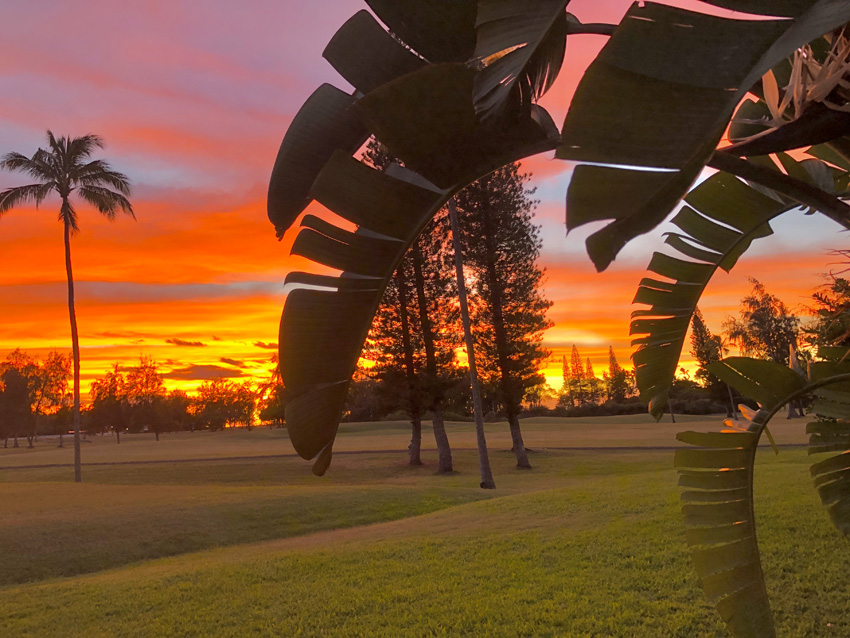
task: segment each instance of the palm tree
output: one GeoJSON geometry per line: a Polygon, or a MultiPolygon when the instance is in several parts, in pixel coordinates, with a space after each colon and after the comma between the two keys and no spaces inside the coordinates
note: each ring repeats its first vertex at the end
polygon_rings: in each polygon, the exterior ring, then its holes
{"type": "Polygon", "coordinates": [[[39,148],[31,158],[15,152],[6,154],[0,161],[0,168],[23,172],[36,179],[37,183],[6,189],[0,193],[0,216],[18,205],[33,204],[37,208],[48,195],[55,192],[61,200],[59,218],[64,228],[65,261],[68,287],[68,302],[71,330],[74,371],[73,407],[75,482],[81,482],[80,438],[80,364],[79,343],[74,301],[74,289],[70,248],[70,236],[79,231],[76,211],[70,200],[72,193],[91,205],[110,220],[114,220],[119,210],[135,218],[131,204],[127,197],[130,193],[129,179],[123,174],[112,170],[106,161],[89,159],[93,151],[104,146],[103,139],[96,135],[90,134],[75,138],[56,137],[48,130],[49,149],[39,148]]]}

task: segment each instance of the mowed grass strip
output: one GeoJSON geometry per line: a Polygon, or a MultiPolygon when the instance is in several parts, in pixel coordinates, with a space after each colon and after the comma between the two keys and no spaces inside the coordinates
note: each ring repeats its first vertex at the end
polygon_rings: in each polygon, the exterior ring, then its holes
{"type": "Polygon", "coordinates": [[[301,535],[319,531],[396,520],[506,493],[518,493],[565,485],[574,478],[608,473],[639,472],[656,468],[669,453],[616,452],[605,455],[560,452],[532,454],[537,470],[516,471],[512,453],[493,453],[493,466],[501,474],[498,493],[477,488],[477,457],[472,451],[455,454],[456,474],[438,476],[433,462],[414,468],[407,465],[402,454],[362,454],[339,457],[328,477],[318,478],[309,473],[309,465],[298,459],[271,459],[147,465],[104,466],[88,468],[84,485],[73,484],[64,468],[24,469],[5,474],[22,482],[0,484],[0,567],[0,585],[94,572],[143,560],[186,553],[203,549],[301,535]]]}
{"type": "MultiPolygon", "coordinates": [[[[647,451],[643,466],[632,456],[613,455],[595,465],[583,456],[550,458],[538,455],[536,472],[509,474],[495,498],[453,506],[433,513],[382,524],[338,530],[163,559],[92,575],[3,588],[0,636],[476,636],[725,636],[714,610],[704,601],[683,540],[674,470],[647,451]],[[564,482],[560,487],[527,492],[522,483],[535,473],[540,484],[564,482]]],[[[847,572],[850,564],[850,548],[830,524],[807,477],[809,460],[803,452],[791,451],[776,459],[764,454],[757,469],[757,497],[760,541],[780,636],[850,636],[847,572]]],[[[411,482],[460,481],[472,478],[463,474],[452,477],[419,476],[411,482]]],[[[398,485],[410,490],[407,477],[398,485]]]]}
{"type": "MultiPolygon", "coordinates": [[[[122,435],[120,444],[116,444],[114,435],[89,437],[83,442],[83,464],[241,457],[295,455],[285,429],[235,428],[217,432],[187,432],[165,433],[158,442],[151,433],[122,435]]],[[[522,420],[523,433],[528,447],[567,447],[678,446],[674,434],[683,429],[717,429],[721,427],[722,416],[680,416],[675,424],[666,419],[659,424],[646,414],[609,417],[574,418],[536,417],[522,420]]],[[[410,424],[397,421],[367,423],[342,423],[334,448],[336,452],[388,450],[406,451],[410,438],[410,424]]],[[[73,465],[73,446],[68,436],[62,449],[57,448],[57,437],[41,437],[31,450],[22,438],[20,448],[0,447],[0,468],[58,464],[73,465]]],[[[448,435],[454,448],[475,449],[477,444],[473,423],[451,421],[447,426],[448,435]]],[[[485,424],[489,445],[492,450],[509,449],[512,445],[507,422],[485,424]]],[[[777,437],[785,442],[805,442],[805,431],[795,423],[785,438],[782,423],[773,427],[777,437]]],[[[423,423],[423,451],[434,451],[435,444],[429,421],[423,423]]]]}

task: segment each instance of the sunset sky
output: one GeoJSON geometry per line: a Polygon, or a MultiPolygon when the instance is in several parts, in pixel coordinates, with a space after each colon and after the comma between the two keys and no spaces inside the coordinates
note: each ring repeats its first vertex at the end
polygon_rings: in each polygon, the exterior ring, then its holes
{"type": "MultiPolygon", "coordinates": [[[[128,367],[147,354],[160,364],[169,387],[193,388],[203,380],[223,376],[240,380],[268,374],[284,298],[283,280],[288,270],[310,267],[304,259],[289,257],[290,235],[279,243],[264,211],[268,178],[281,140],[294,114],[313,90],[324,81],[351,90],[320,55],[336,28],[366,4],[358,0],[224,2],[220,0],[76,0],[30,0],[3,3],[2,17],[6,28],[0,47],[0,152],[17,151],[29,155],[45,143],[45,129],[70,137],[92,132],[104,137],[108,145],[102,156],[131,178],[137,222],[125,217],[112,224],[81,205],[81,231],[72,241],[82,356],[83,389],[115,362],[128,367]]],[[[541,202],[536,214],[544,242],[541,260],[547,271],[546,296],[555,303],[549,315],[556,325],[545,336],[556,360],[546,372],[554,386],[560,383],[560,356],[575,343],[601,375],[612,344],[622,364],[628,364],[631,300],[664,228],[633,242],[606,273],[597,275],[584,252],[584,239],[599,226],[590,225],[565,236],[564,200],[572,165],[540,156],[526,162],[541,202]]],[[[70,350],[62,240],[56,201],[50,200],[39,210],[14,210],[0,218],[0,359],[16,346],[41,356],[51,349],[70,350]]],[[[827,249],[845,247],[848,238],[824,218],[791,213],[775,224],[776,235],[755,245],[731,275],[717,275],[700,305],[713,331],[735,310],[752,274],[793,307],[802,306],[828,268],[827,249]]],[[[561,124],[577,80],[605,39],[580,35],[570,40],[561,78],[542,103],[561,124]]],[[[585,22],[617,22],[630,3],[623,0],[574,0],[569,8],[585,22]]],[[[28,183],[26,176],[0,172],[0,188],[28,183]]],[[[704,6],[697,2],[669,2],[683,6],[704,6]]]]}

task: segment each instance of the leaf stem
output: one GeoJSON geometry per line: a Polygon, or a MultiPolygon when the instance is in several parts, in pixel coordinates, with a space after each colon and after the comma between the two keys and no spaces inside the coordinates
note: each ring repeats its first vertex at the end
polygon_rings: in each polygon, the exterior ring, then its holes
{"type": "Polygon", "coordinates": [[[722,151],[715,151],[707,165],[768,188],[787,196],[803,205],[812,207],[837,222],[845,228],[850,230],[850,206],[832,195],[803,181],[767,167],[761,166],[722,151]]]}
{"type": "Polygon", "coordinates": [[[591,34],[612,36],[617,25],[604,23],[573,23],[571,22],[569,26],[568,35],[587,34],[591,34]]]}

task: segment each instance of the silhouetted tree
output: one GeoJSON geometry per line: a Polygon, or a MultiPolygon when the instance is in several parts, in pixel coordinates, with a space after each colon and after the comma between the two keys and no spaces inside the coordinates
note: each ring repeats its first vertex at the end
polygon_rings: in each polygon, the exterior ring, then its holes
{"type": "Polygon", "coordinates": [[[126,400],[129,407],[129,422],[134,431],[140,431],[146,427],[154,433],[158,442],[164,425],[157,415],[159,403],[166,394],[162,375],[159,371],[158,365],[151,357],[141,356],[138,366],[129,370],[125,378],[126,400]]]}
{"type": "MultiPolygon", "coordinates": [[[[850,346],[850,280],[833,273],[827,273],[828,282],[819,290],[812,294],[813,306],[809,308],[810,313],[815,317],[815,321],[803,329],[805,340],[812,345],[819,346],[850,346]]],[[[850,260],[850,251],[831,251],[834,253],[850,260]]]]}
{"type": "Polygon", "coordinates": [[[724,347],[720,335],[713,335],[707,326],[700,310],[696,308],[692,318],[691,347],[691,353],[697,361],[699,365],[694,377],[709,391],[711,398],[727,406],[727,416],[733,416],[734,406],[731,390],[728,386],[708,371],[707,367],[712,363],[722,360],[724,353],[724,347]]]}
{"type": "Polygon", "coordinates": [[[572,391],[571,393],[574,398],[576,405],[584,405],[587,399],[584,386],[585,374],[582,358],[576,345],[574,344],[571,351],[570,368],[570,384],[572,391]]]}
{"type": "Polygon", "coordinates": [[[608,399],[618,403],[623,402],[630,391],[629,374],[620,366],[613,351],[613,347],[609,346],[609,366],[607,374],[603,377],[607,385],[607,389],[608,399]]]}
{"type": "Polygon", "coordinates": [[[31,416],[29,394],[26,379],[17,368],[2,366],[0,370],[0,385],[2,385],[2,392],[0,392],[0,425],[3,429],[4,447],[8,447],[8,439],[13,437],[13,448],[19,447],[18,438],[23,432],[24,427],[31,416]]]}
{"type": "Polygon", "coordinates": [[[120,434],[126,430],[128,425],[129,409],[126,381],[117,363],[105,376],[92,382],[90,389],[91,404],[89,418],[93,426],[101,432],[111,430],[116,433],[116,443],[120,444],[120,434]]]}
{"type": "MultiPolygon", "coordinates": [[[[451,472],[453,468],[451,451],[443,419],[443,411],[447,390],[452,383],[451,372],[455,364],[454,348],[460,343],[456,336],[456,312],[451,301],[455,296],[452,281],[452,270],[446,245],[448,236],[448,215],[443,211],[434,218],[408,251],[390,281],[374,321],[367,346],[376,358],[377,365],[374,373],[385,380],[399,376],[392,371],[404,370],[406,403],[404,407],[411,419],[412,431],[408,462],[413,465],[420,464],[422,413],[430,409],[438,454],[440,473],[451,472]]],[[[377,141],[372,140],[364,151],[363,160],[379,170],[385,170],[395,161],[377,141]]]]}
{"type": "Polygon", "coordinates": [[[586,359],[585,370],[585,380],[586,390],[588,397],[588,401],[593,404],[598,404],[602,394],[602,382],[596,376],[593,369],[592,363],[589,357],[586,359]]]}
{"type": "Polygon", "coordinates": [[[40,425],[46,425],[46,417],[60,408],[67,390],[71,367],[70,357],[54,351],[50,352],[44,361],[17,349],[9,353],[5,361],[0,365],[0,369],[15,369],[24,381],[26,388],[26,409],[25,413],[16,410],[17,432],[25,431],[28,442],[28,447],[32,448],[40,425]]]}
{"type": "Polygon", "coordinates": [[[544,274],[536,263],[541,245],[538,227],[532,223],[531,212],[535,203],[530,197],[534,191],[525,186],[531,176],[519,173],[518,164],[511,164],[495,171],[464,189],[456,197],[463,240],[465,263],[474,275],[476,349],[480,356],[482,378],[486,385],[494,389],[508,419],[518,467],[530,467],[521,433],[518,417],[526,391],[544,380],[539,372],[540,365],[550,354],[542,345],[543,332],[552,325],[545,315],[551,304],[540,291],[544,274]]]}
{"type": "Polygon", "coordinates": [[[73,388],[74,402],[74,419],[75,481],[81,483],[80,434],[80,356],[70,246],[70,236],[79,230],[77,212],[70,200],[72,193],[95,208],[110,220],[114,219],[120,210],[134,217],[131,204],[127,198],[130,192],[129,181],[125,175],[115,171],[103,160],[89,160],[95,148],[103,148],[103,140],[98,136],[89,134],[78,138],[55,137],[48,129],[48,149],[39,148],[31,158],[15,152],[7,153],[0,162],[0,168],[23,172],[36,179],[37,183],[6,189],[0,193],[0,217],[10,209],[31,203],[37,207],[53,192],[61,199],[59,219],[64,228],[65,262],[68,290],[68,303],[71,328],[74,382],[73,388]]]}
{"type": "Polygon", "coordinates": [[[748,279],[753,287],[750,294],[741,299],[741,307],[738,318],[729,317],[722,325],[730,340],[738,346],[745,355],[767,359],[787,365],[792,347],[796,351],[799,328],[799,319],[791,314],[783,302],[773,295],[769,294],[759,281],[752,277],[748,279]]]}
{"type": "Polygon", "coordinates": [[[215,431],[230,425],[242,424],[248,426],[252,425],[256,397],[249,382],[239,384],[223,378],[219,378],[211,381],[206,381],[199,387],[194,401],[193,412],[202,426],[215,431]]]}

